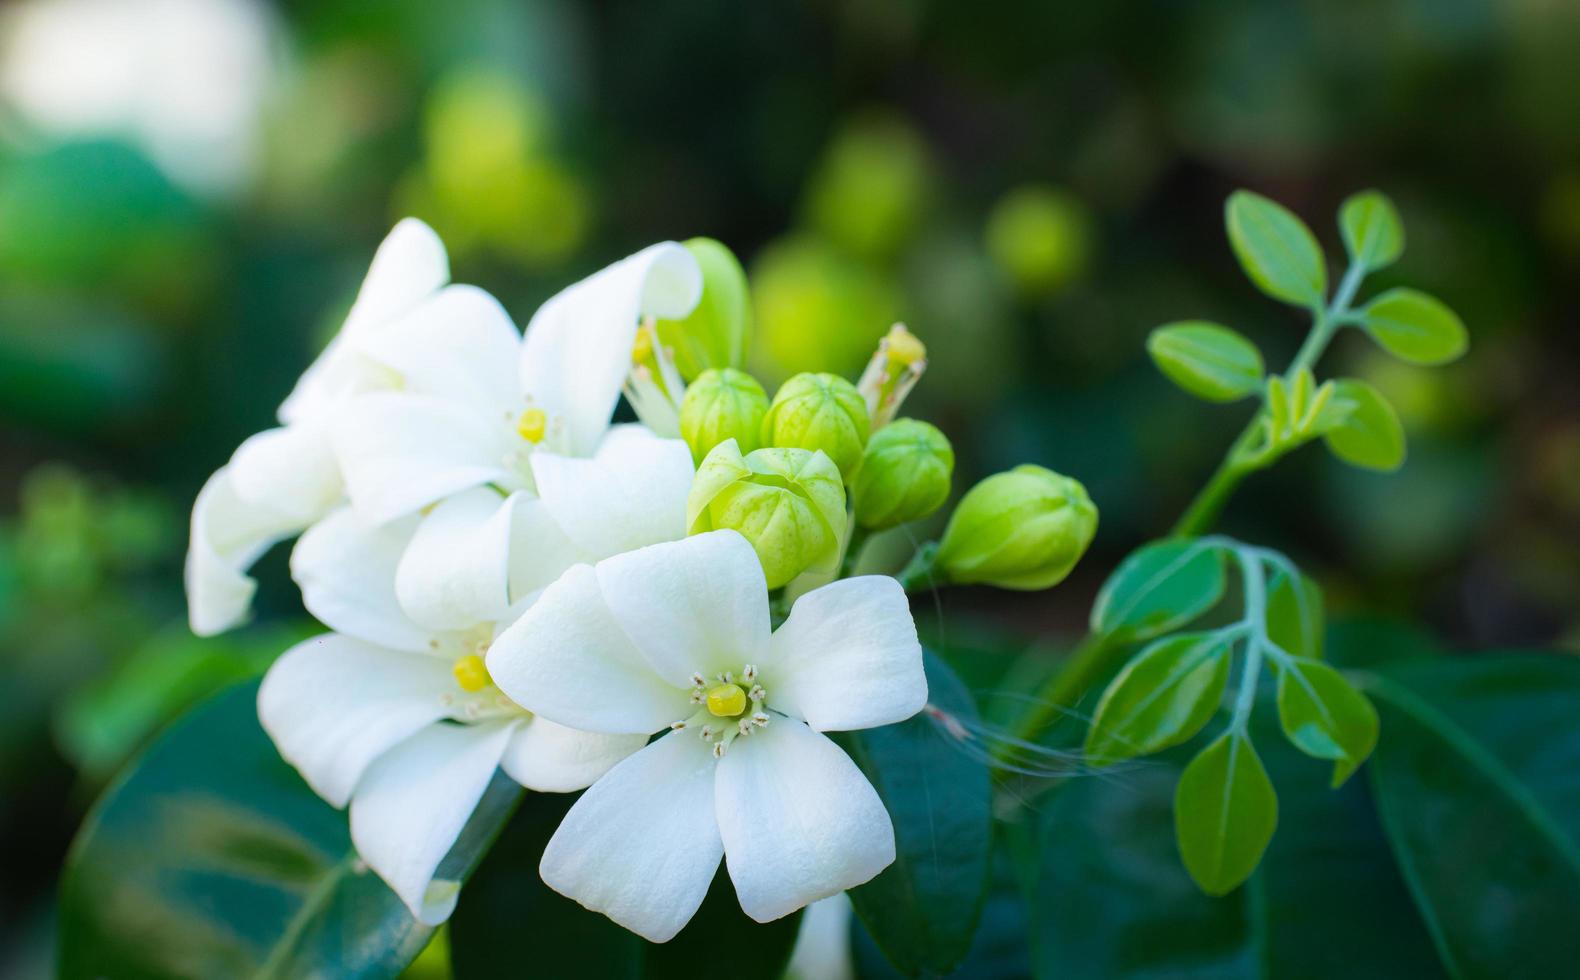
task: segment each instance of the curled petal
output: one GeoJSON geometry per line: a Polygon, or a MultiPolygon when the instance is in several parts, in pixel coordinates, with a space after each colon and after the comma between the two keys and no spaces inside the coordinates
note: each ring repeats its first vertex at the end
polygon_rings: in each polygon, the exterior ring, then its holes
{"type": "Polygon", "coordinates": [[[186,558],[184,576],[191,630],[199,636],[216,635],[246,620],[257,584],[245,571],[273,544],[300,531],[304,525],[299,516],[252,504],[239,497],[228,466],[213,474],[197,496],[191,519],[189,549],[186,558]]]}
{"type": "Polygon", "coordinates": [[[432,724],[385,753],[367,771],[354,792],[350,808],[351,837],[359,855],[388,884],[422,923],[435,926],[449,918],[457,902],[459,882],[434,879],[436,874],[489,785],[516,725],[513,721],[471,725],[432,724]]]}
{"type": "Polygon", "coordinates": [[[702,274],[694,257],[680,244],[664,241],[626,258],[552,296],[535,314],[526,329],[520,367],[523,391],[545,410],[562,415],[567,427],[569,455],[590,456],[606,429],[631,366],[632,350],[640,320],[644,315],[676,320],[687,315],[701,298],[702,274]]]}

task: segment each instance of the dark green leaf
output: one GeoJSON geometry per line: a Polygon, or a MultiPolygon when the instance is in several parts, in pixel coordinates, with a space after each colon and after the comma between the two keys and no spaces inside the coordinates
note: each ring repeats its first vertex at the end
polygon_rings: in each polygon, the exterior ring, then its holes
{"type": "Polygon", "coordinates": [[[1226,226],[1231,245],[1242,266],[1255,285],[1269,296],[1291,304],[1314,307],[1323,303],[1326,287],[1326,270],[1324,256],[1313,234],[1301,220],[1279,204],[1259,195],[1243,190],[1230,195],[1225,208],[1226,226]]]}
{"type": "Polygon", "coordinates": [[[1397,288],[1384,293],[1369,303],[1360,313],[1362,326],[1380,346],[1396,357],[1415,364],[1436,365],[1454,361],[1465,352],[1468,344],[1467,331],[1459,317],[1443,303],[1430,295],[1409,288],[1397,288]]]}
{"type": "Polygon", "coordinates": [[[669,943],[653,944],[546,887],[538,872],[542,851],[576,796],[529,793],[481,868],[463,891],[450,925],[451,963],[457,980],[497,977],[695,978],[699,976],[778,976],[787,962],[799,928],[800,911],[769,924],[756,924],[741,911],[731,882],[722,864],[704,901],[689,924],[669,943]]]}
{"type": "Polygon", "coordinates": [[[1343,420],[1327,431],[1323,437],[1333,455],[1355,466],[1384,471],[1396,470],[1404,462],[1406,451],[1404,430],[1392,405],[1370,385],[1354,379],[1343,379],[1335,382],[1335,393],[1330,404],[1343,409],[1343,420]]]}
{"type": "Polygon", "coordinates": [[[1293,744],[1308,755],[1335,761],[1331,785],[1338,787],[1365,761],[1377,743],[1379,722],[1376,711],[1368,700],[1335,670],[1319,661],[1297,658],[1280,665],[1277,692],[1278,711],[1283,731],[1293,744]]]}
{"type": "Polygon", "coordinates": [[[1570,656],[1507,655],[1390,665],[1374,674],[1366,686],[1380,709],[1384,730],[1370,773],[1378,807],[1401,869],[1447,965],[1460,976],[1570,976],[1580,956],[1580,846],[1580,736],[1573,721],[1580,700],[1580,663],[1570,656]]]}
{"type": "Polygon", "coordinates": [[[1218,602],[1225,587],[1222,553],[1216,546],[1194,539],[1170,539],[1143,547],[1126,558],[1104,584],[1094,604],[1091,615],[1092,632],[1135,640],[1147,639],[1188,623],[1218,602]]]}
{"type": "Polygon", "coordinates": [[[1284,651],[1295,656],[1320,659],[1323,651],[1324,618],[1322,593],[1319,585],[1309,577],[1298,573],[1293,577],[1281,571],[1274,579],[1267,595],[1266,612],[1266,628],[1269,639],[1284,651]]]}
{"type": "MultiPolygon", "coordinates": [[[[345,814],[322,802],[281,759],[256,720],[256,681],[231,689],[198,707],[161,736],[96,804],[74,844],[63,878],[60,911],[60,972],[63,977],[393,976],[415,957],[432,935],[352,851],[345,814]]],[[[500,775],[445,864],[463,877],[509,811],[521,790],[500,775]]]]}
{"type": "Polygon", "coordinates": [[[1278,809],[1275,791],[1247,735],[1231,731],[1220,737],[1192,760],[1181,776],[1175,795],[1175,829],[1183,863],[1200,888],[1209,895],[1222,895],[1239,886],[1254,871],[1275,829],[1278,809]]]}
{"type": "Polygon", "coordinates": [[[1172,766],[1144,766],[1119,775],[1068,780],[1024,823],[1010,828],[1015,836],[1031,837],[1023,855],[1034,972],[1040,977],[1168,978],[1302,980],[1393,980],[1442,976],[1431,942],[1394,867],[1362,781],[1353,781],[1335,792],[1326,788],[1326,774],[1277,739],[1270,696],[1253,717],[1266,722],[1257,732],[1282,799],[1279,828],[1248,886],[1222,898],[1204,896],[1184,871],[1172,841],[1172,766]]]}
{"type": "Polygon", "coordinates": [[[1261,354],[1253,343],[1229,328],[1201,321],[1189,321],[1162,326],[1153,331],[1147,341],[1148,352],[1162,373],[1185,391],[1203,399],[1216,402],[1231,402],[1255,393],[1260,389],[1264,366],[1261,354]]]}
{"type": "Polygon", "coordinates": [[[1341,205],[1339,223],[1346,249],[1352,260],[1369,271],[1375,271],[1394,263],[1402,253],[1404,246],[1404,230],[1396,208],[1387,196],[1376,190],[1369,190],[1352,195],[1341,205]]]}
{"type": "Polygon", "coordinates": [[[1198,733],[1217,710],[1228,679],[1231,643],[1218,632],[1180,634],[1156,641],[1129,662],[1106,689],[1096,709],[1084,748],[1090,764],[1101,766],[1134,756],[1150,754],[1185,741],[1198,733]]]}
{"type": "Polygon", "coordinates": [[[969,950],[988,885],[992,838],[990,783],[987,767],[961,749],[957,726],[976,727],[979,717],[969,694],[941,660],[929,653],[926,660],[930,704],[946,717],[927,711],[903,723],[840,735],[839,740],[875,786],[895,825],[897,861],[869,883],[849,891],[853,905],[866,929],[900,971],[909,975],[948,973],[969,950]]]}

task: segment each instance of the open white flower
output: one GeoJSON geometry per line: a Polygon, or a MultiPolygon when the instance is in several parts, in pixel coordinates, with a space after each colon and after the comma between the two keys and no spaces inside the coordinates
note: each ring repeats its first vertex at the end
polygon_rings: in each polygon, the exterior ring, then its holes
{"type": "Polygon", "coordinates": [[[352,505],[370,520],[383,521],[406,515],[458,491],[481,485],[542,492],[545,484],[566,476],[547,472],[559,460],[612,452],[605,444],[613,411],[632,372],[634,346],[643,317],[680,317],[697,305],[703,283],[696,261],[684,247],[670,241],[649,247],[562,291],[544,304],[529,323],[523,340],[498,304],[446,304],[441,295],[402,322],[368,354],[406,380],[400,390],[362,396],[338,415],[332,435],[352,505]]]}
{"type": "Polygon", "coordinates": [[[924,707],[927,693],[920,646],[903,589],[890,577],[874,576],[842,580],[801,596],[783,626],[771,632],[766,582],[753,548],[735,531],[717,531],[651,547],[567,570],[491,647],[486,664],[501,690],[541,717],[587,731],[640,735],[674,729],[614,767],[577,801],[547,846],[539,869],[549,886],[654,942],[671,939],[696,912],[723,856],[744,912],[764,923],[874,877],[896,856],[892,823],[877,793],[850,758],[821,732],[867,728],[902,721],[924,707]]]}
{"type": "Polygon", "coordinates": [[[379,247],[342,330],[309,368],[279,410],[280,427],[261,432],[242,443],[229,462],[206,482],[194,506],[185,574],[191,629],[199,635],[213,635],[245,620],[257,585],[246,571],[272,544],[302,531],[338,505],[344,495],[339,468],[331,451],[327,427],[340,407],[360,394],[401,384],[400,375],[362,354],[390,325],[442,289],[450,276],[443,244],[429,227],[415,219],[402,220],[379,247]]]}
{"type": "MultiPolygon", "coordinates": [[[[375,527],[345,506],[305,532],[292,554],[292,570],[309,609],[334,631],[299,644],[284,653],[268,671],[258,697],[260,719],[282,754],[328,803],[350,809],[351,836],[361,858],[386,881],[422,923],[436,924],[447,918],[456,904],[458,883],[434,877],[499,767],[529,790],[579,790],[647,741],[642,735],[587,733],[526,712],[493,686],[483,658],[497,630],[517,613],[498,602],[496,621],[478,620],[457,629],[427,629],[404,614],[395,589],[401,557],[413,553],[413,536],[449,538],[443,565],[462,582],[487,591],[499,588],[527,550],[508,548],[516,509],[501,509],[492,490],[479,489],[453,498],[420,523],[416,516],[375,527]]],[[[683,511],[683,502],[671,499],[669,510],[683,511]]],[[[525,571],[541,577],[546,563],[525,571]]],[[[539,562],[558,561],[545,552],[539,562]]]]}

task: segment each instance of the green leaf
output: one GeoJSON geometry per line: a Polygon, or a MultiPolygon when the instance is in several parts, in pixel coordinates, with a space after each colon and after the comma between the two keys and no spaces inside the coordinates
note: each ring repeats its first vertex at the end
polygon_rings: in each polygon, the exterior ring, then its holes
{"type": "Polygon", "coordinates": [[[1004,826],[1023,871],[1034,975],[1042,977],[1096,977],[1138,980],[1171,977],[1223,980],[1442,977],[1430,939],[1395,868],[1363,782],[1355,780],[1338,790],[1328,790],[1326,775],[1278,737],[1270,691],[1251,722],[1280,795],[1279,827],[1249,885],[1219,899],[1203,895],[1182,867],[1172,837],[1172,800],[1176,770],[1167,764],[1138,767],[1117,778],[1068,779],[1020,823],[1004,826]]]}
{"type": "Polygon", "coordinates": [[[731,882],[722,864],[703,903],[687,926],[666,944],[653,944],[545,886],[538,871],[543,849],[577,795],[529,793],[485,862],[463,891],[450,925],[451,967],[457,980],[499,977],[611,977],[695,979],[700,976],[779,976],[786,964],[799,929],[800,911],[765,925],[754,922],[741,911],[731,882]]]}
{"type": "Polygon", "coordinates": [[[1142,640],[1165,633],[1196,618],[1219,601],[1225,586],[1222,552],[1217,546],[1195,539],[1169,539],[1140,548],[1125,559],[1103,585],[1091,611],[1092,632],[1132,640],[1142,640]]]}
{"type": "Polygon", "coordinates": [[[1260,389],[1264,366],[1261,354],[1253,343],[1229,328],[1201,321],[1189,321],[1165,325],[1152,331],[1147,342],[1148,352],[1162,373],[1186,392],[1206,400],[1216,402],[1232,402],[1256,393],[1260,389]]]}
{"type": "Polygon", "coordinates": [[[1254,871],[1273,834],[1277,821],[1277,801],[1272,784],[1247,735],[1232,731],[1218,738],[1191,761],[1180,778],[1175,797],[1175,829],[1182,859],[1193,880],[1208,895],[1222,895],[1241,885],[1254,871]]]}
{"type": "Polygon", "coordinates": [[[942,661],[929,652],[925,660],[931,705],[953,720],[939,720],[930,711],[898,724],[839,735],[838,739],[877,789],[895,826],[896,862],[871,881],[848,891],[858,918],[898,970],[909,975],[948,973],[969,951],[989,883],[992,836],[991,785],[987,767],[962,750],[957,732],[976,728],[979,718],[970,694],[942,661]]]}
{"type": "MultiPolygon", "coordinates": [[[[393,892],[357,859],[350,842],[346,815],[320,800],[282,759],[256,720],[257,682],[248,682],[207,701],[169,728],[121,777],[89,814],[68,858],[61,890],[59,964],[62,977],[267,976],[394,976],[422,950],[433,930],[418,924],[393,892]]],[[[520,796],[519,787],[500,774],[445,864],[463,879],[520,796]]]]}
{"type": "Polygon", "coordinates": [[[1369,779],[1399,866],[1450,970],[1458,976],[1567,976],[1580,960],[1580,932],[1574,927],[1580,912],[1580,732],[1573,719],[1580,699],[1580,664],[1571,655],[1501,655],[1389,664],[1372,675],[1365,686],[1377,703],[1386,733],[1376,751],[1369,779]]]}
{"type": "Polygon", "coordinates": [[[1335,788],[1343,784],[1371,753],[1378,740],[1378,715],[1368,699],[1332,668],[1318,661],[1296,658],[1280,664],[1277,692],[1278,713],[1284,733],[1297,748],[1311,756],[1335,761],[1332,784],[1335,788]]]}
{"type": "Polygon", "coordinates": [[[1319,307],[1325,298],[1326,271],[1323,253],[1311,231],[1298,217],[1277,203],[1248,191],[1240,190],[1231,195],[1226,204],[1225,217],[1228,234],[1233,251],[1249,277],[1260,290],[1273,298],[1295,305],[1319,307]]]}
{"type": "Polygon", "coordinates": [[[1439,365],[1458,359],[1468,347],[1468,334],[1462,321],[1451,309],[1434,297],[1414,289],[1396,288],[1383,293],[1360,310],[1361,324],[1375,341],[1393,356],[1408,362],[1425,365],[1439,365]]]}
{"type": "Polygon", "coordinates": [[[1267,637],[1282,650],[1294,656],[1318,659],[1322,658],[1324,627],[1323,599],[1320,587],[1312,578],[1296,572],[1293,578],[1282,570],[1273,580],[1267,594],[1265,611],[1267,637]]]}
{"type": "Polygon", "coordinates": [[[1331,402],[1342,415],[1342,419],[1325,432],[1323,438],[1331,452],[1340,459],[1355,466],[1382,471],[1393,471],[1403,464],[1406,455],[1405,434],[1394,408],[1383,396],[1368,384],[1354,379],[1343,379],[1335,382],[1335,392],[1331,402]]]}
{"type": "Polygon", "coordinates": [[[1404,246],[1404,230],[1396,208],[1387,196],[1376,190],[1369,190],[1352,195],[1341,205],[1339,223],[1346,249],[1352,260],[1369,272],[1378,270],[1394,263],[1402,253],[1404,246]]]}
{"type": "Polygon", "coordinates": [[[1208,722],[1220,704],[1229,673],[1231,642],[1220,632],[1178,634],[1156,641],[1132,659],[1108,686],[1098,704],[1084,746],[1089,763],[1099,766],[1141,755],[1148,755],[1190,739],[1208,722]]]}

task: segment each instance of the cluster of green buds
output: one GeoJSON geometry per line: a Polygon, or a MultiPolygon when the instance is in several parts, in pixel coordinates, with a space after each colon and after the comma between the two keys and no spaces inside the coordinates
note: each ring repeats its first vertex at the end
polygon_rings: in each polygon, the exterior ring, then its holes
{"type": "MultiPolygon", "coordinates": [[[[656,323],[651,344],[685,381],[675,426],[698,466],[688,504],[688,533],[731,528],[752,542],[771,588],[783,587],[801,575],[832,575],[849,566],[867,535],[929,518],[949,500],[955,461],[953,446],[942,432],[928,422],[896,416],[928,364],[926,347],[902,324],[895,324],[881,340],[857,384],[832,373],[799,373],[786,380],[772,396],[743,366],[749,302],[739,264],[719,243],[701,238],[687,243],[704,271],[704,292],[697,309],[685,320],[656,323]]],[[[951,518],[940,545],[923,548],[928,580],[1028,589],[1046,588],[1063,579],[1085,551],[1096,529],[1097,511],[1078,482],[1040,467],[1024,466],[988,478],[968,492],[951,518]]]]}

